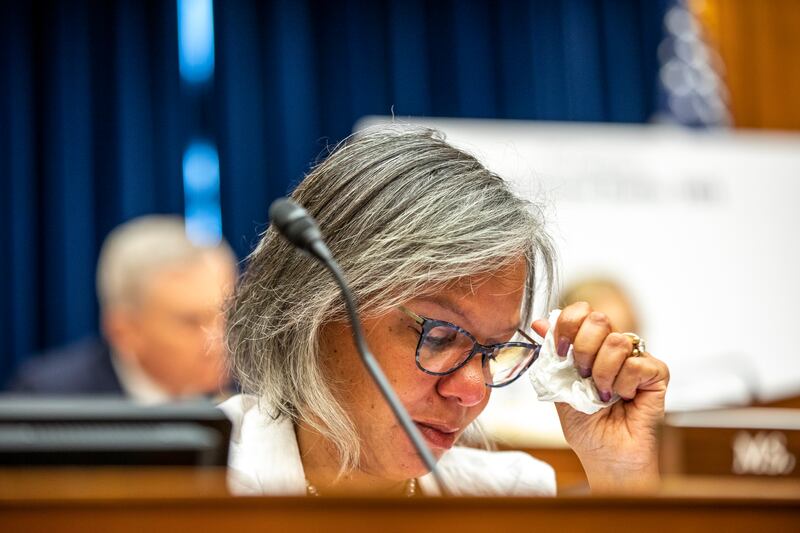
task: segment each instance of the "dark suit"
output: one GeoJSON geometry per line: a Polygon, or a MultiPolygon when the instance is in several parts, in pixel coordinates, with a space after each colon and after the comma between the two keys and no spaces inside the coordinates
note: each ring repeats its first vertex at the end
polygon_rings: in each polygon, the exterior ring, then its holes
{"type": "Polygon", "coordinates": [[[125,395],[112,363],[110,351],[106,343],[96,338],[90,338],[28,359],[21,367],[10,383],[7,392],[24,394],[61,395],[91,395],[95,394],[112,395],[125,395]]]}

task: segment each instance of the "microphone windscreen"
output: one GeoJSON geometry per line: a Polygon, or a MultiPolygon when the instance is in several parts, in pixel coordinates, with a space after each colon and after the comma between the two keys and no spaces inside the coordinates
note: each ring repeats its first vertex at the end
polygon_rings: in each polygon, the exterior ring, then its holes
{"type": "Polygon", "coordinates": [[[282,232],[290,222],[299,218],[307,215],[306,211],[300,206],[289,198],[282,197],[273,201],[269,209],[269,217],[272,223],[282,232]]]}
{"type": "Polygon", "coordinates": [[[298,204],[288,198],[279,198],[272,203],[269,210],[270,220],[278,231],[288,240],[296,246],[305,250],[309,250],[313,242],[321,239],[321,235],[313,218],[298,204]]]}

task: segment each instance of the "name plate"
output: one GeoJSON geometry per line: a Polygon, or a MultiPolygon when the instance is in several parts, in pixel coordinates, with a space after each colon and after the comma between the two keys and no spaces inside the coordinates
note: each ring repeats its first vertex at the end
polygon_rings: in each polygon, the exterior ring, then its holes
{"type": "Polygon", "coordinates": [[[800,409],[743,408],[708,411],[673,413],[667,415],[662,428],[661,443],[661,467],[664,474],[712,476],[741,476],[800,477],[798,462],[800,455],[800,409]]]}

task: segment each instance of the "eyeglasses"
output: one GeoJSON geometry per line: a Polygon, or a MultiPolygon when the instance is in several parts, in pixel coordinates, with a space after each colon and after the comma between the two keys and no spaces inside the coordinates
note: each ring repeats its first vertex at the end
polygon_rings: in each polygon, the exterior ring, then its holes
{"type": "Polygon", "coordinates": [[[489,345],[479,344],[474,336],[459,326],[443,321],[432,319],[418,315],[404,306],[399,306],[400,310],[410,317],[422,328],[418,331],[420,335],[416,350],[416,364],[419,369],[428,374],[440,376],[452,373],[468,363],[478,353],[482,358],[482,366],[485,384],[495,388],[507,385],[516,380],[538,357],[541,346],[521,330],[516,332],[530,342],[511,342],[489,345]]]}

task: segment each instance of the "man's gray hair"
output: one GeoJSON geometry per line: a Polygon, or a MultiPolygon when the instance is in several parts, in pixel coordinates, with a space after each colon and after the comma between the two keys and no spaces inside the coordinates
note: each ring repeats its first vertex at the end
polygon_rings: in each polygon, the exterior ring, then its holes
{"type": "MultiPolygon", "coordinates": [[[[439,131],[409,126],[384,126],[358,133],[338,147],[300,183],[291,196],[317,220],[329,248],[341,266],[364,316],[379,316],[409,299],[436,293],[459,278],[495,271],[524,257],[528,266],[521,321],[526,328],[531,316],[536,277],[541,275],[550,290],[554,275],[554,251],[539,208],[515,195],[504,180],[485,168],[474,157],[448,144],[439,131]]],[[[274,416],[305,422],[330,440],[339,452],[342,471],[356,467],[360,456],[360,445],[355,425],[337,401],[319,361],[320,329],[326,323],[347,317],[337,284],[316,261],[296,251],[270,226],[251,255],[229,311],[227,339],[232,368],[244,391],[256,395],[274,416]]]]}
{"type": "Polygon", "coordinates": [[[116,227],[104,241],[98,260],[97,275],[97,292],[101,308],[108,309],[115,307],[129,307],[136,304],[143,288],[150,276],[168,268],[197,261],[203,254],[211,250],[217,250],[227,255],[235,262],[233,253],[229,246],[223,241],[215,247],[201,246],[191,241],[187,235],[183,218],[172,215],[145,215],[131,220],[116,227]]]}

